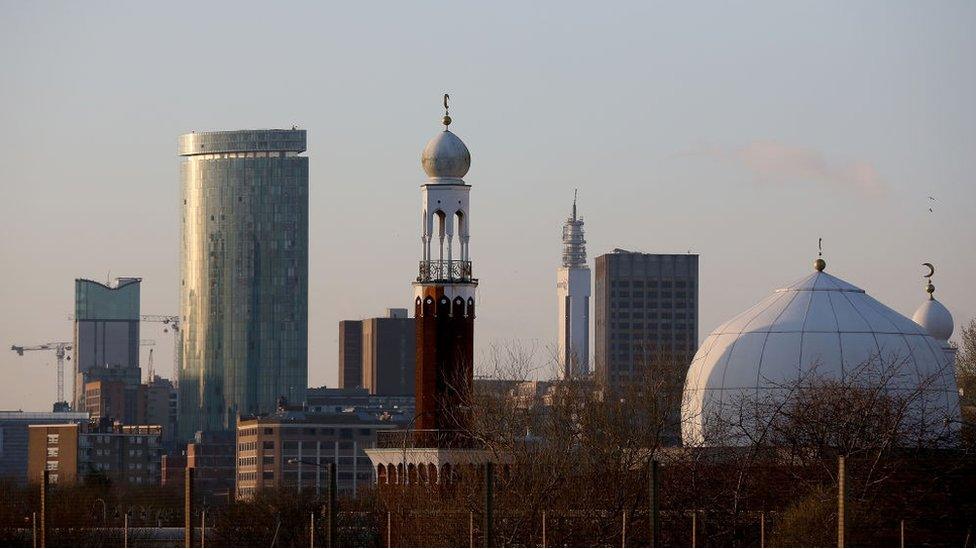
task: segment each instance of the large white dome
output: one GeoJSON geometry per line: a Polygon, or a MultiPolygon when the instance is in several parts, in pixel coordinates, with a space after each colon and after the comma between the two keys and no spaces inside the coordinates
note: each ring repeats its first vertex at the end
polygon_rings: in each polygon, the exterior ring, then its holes
{"type": "Polygon", "coordinates": [[[731,413],[733,407],[747,399],[761,400],[780,387],[808,378],[813,367],[818,378],[839,380],[870,360],[888,364],[897,362],[903,366],[885,386],[890,389],[915,391],[924,382],[925,416],[957,419],[959,415],[958,394],[952,364],[942,347],[919,325],[872,298],[859,288],[828,274],[818,271],[774,293],[743,313],[723,324],[706,338],[696,354],[687,374],[682,409],[682,433],[685,444],[709,444],[707,423],[711,417],[731,413]]]}

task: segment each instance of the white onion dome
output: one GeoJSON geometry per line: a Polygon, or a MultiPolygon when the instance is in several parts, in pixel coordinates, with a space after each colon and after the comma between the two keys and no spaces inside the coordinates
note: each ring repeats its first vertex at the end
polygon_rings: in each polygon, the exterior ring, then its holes
{"type": "Polygon", "coordinates": [[[958,394],[953,369],[940,344],[921,326],[869,296],[865,291],[823,271],[826,264],[819,259],[814,273],[773,293],[754,306],[720,326],[707,337],[695,355],[686,378],[682,406],[682,436],[686,444],[709,444],[710,417],[734,415],[745,399],[759,401],[781,394],[782,388],[814,378],[842,380],[863,365],[879,362],[882,368],[898,367],[885,386],[894,391],[923,389],[927,417],[959,418],[958,394]]]}
{"type": "Polygon", "coordinates": [[[951,336],[954,330],[954,321],[952,315],[942,303],[933,297],[934,287],[930,282],[926,289],[931,289],[929,299],[924,302],[914,313],[912,320],[922,327],[927,333],[935,339],[945,344],[951,336]]]}
{"type": "MultiPolygon", "coordinates": [[[[461,179],[467,174],[471,164],[471,157],[468,149],[462,141],[453,133],[446,128],[427,143],[423,151],[421,159],[423,168],[429,178],[461,179]]],[[[445,117],[445,122],[449,122],[449,118],[445,117]]]]}

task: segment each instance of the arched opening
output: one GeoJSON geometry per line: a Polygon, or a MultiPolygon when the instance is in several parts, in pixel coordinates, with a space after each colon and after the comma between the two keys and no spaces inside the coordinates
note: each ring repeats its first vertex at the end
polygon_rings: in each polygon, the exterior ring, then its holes
{"type": "Polygon", "coordinates": [[[467,236],[467,231],[465,215],[461,209],[455,212],[456,222],[456,227],[458,247],[458,253],[454,256],[461,261],[468,261],[467,236]]]}
{"type": "Polygon", "coordinates": [[[436,466],[432,463],[428,463],[427,466],[428,475],[427,482],[432,485],[436,485],[438,482],[438,474],[436,466]]]}
{"type": "Polygon", "coordinates": [[[418,484],[418,475],[417,468],[415,464],[412,463],[408,465],[408,473],[407,480],[408,484],[418,484]]]}
{"type": "Polygon", "coordinates": [[[398,484],[398,474],[396,469],[393,464],[388,464],[386,468],[388,476],[388,484],[398,484]]]}
{"type": "Polygon", "coordinates": [[[445,251],[444,242],[447,235],[447,218],[445,213],[440,210],[434,211],[434,216],[436,219],[436,233],[439,245],[439,251],[438,260],[442,262],[445,258],[445,251]]]}
{"type": "Polygon", "coordinates": [[[386,466],[383,464],[379,464],[377,467],[377,484],[383,485],[387,483],[386,472],[386,466]]]}

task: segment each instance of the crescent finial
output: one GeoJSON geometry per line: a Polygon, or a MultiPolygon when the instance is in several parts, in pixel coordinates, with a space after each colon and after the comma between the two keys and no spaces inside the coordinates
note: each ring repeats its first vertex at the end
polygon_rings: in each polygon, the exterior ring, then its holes
{"type": "Polygon", "coordinates": [[[445,109],[445,113],[442,121],[446,129],[451,123],[451,119],[449,115],[449,94],[445,93],[443,96],[443,105],[445,109]]]}
{"type": "Polygon", "coordinates": [[[927,278],[927,283],[925,289],[928,294],[930,300],[934,299],[934,295],[935,288],[932,283],[931,279],[934,274],[935,270],[933,264],[927,262],[922,264],[924,266],[929,268],[929,272],[922,277],[927,278]]]}

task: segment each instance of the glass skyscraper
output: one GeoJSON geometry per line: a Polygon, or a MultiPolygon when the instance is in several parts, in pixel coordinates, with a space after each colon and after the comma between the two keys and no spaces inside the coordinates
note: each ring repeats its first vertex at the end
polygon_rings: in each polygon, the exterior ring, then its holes
{"type": "Polygon", "coordinates": [[[181,310],[183,355],[179,382],[181,439],[190,439],[195,431],[234,429],[237,415],[274,412],[279,396],[297,404],[304,400],[307,382],[308,158],[299,155],[306,150],[306,131],[272,129],[182,134],[179,141],[180,169],[182,184],[181,310]]]}

